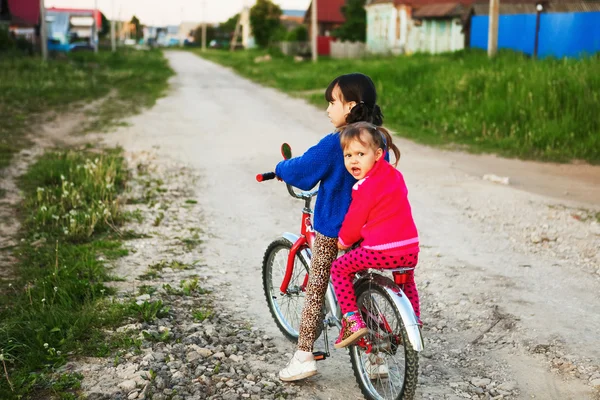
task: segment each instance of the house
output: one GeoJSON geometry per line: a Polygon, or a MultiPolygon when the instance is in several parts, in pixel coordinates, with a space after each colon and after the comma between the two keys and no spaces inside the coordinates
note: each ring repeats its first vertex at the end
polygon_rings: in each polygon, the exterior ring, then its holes
{"type": "Polygon", "coordinates": [[[304,20],[305,12],[304,10],[283,9],[280,18],[281,23],[285,27],[288,32],[293,29],[297,26],[303,24],[304,20]]]}
{"type": "MultiPolygon", "coordinates": [[[[345,18],[340,10],[345,3],[345,0],[322,0],[317,2],[317,47],[319,55],[330,55],[330,43],[333,39],[332,35],[332,31],[339,27],[345,22],[345,18]]],[[[312,38],[312,1],[304,15],[304,22],[307,26],[310,38],[312,38]]]]}
{"type": "Polygon", "coordinates": [[[367,51],[371,53],[391,53],[396,54],[420,52],[438,53],[463,49],[466,44],[466,37],[462,27],[470,10],[469,0],[372,0],[366,5],[367,19],[367,38],[366,43],[367,51]]]}
{"type": "Polygon", "coordinates": [[[73,38],[86,40],[92,43],[97,43],[98,39],[98,34],[102,27],[102,18],[100,10],[88,9],[58,8],[52,7],[46,9],[46,18],[49,34],[49,38],[57,41],[63,44],[68,44],[73,38]]]}
{"type": "MultiPolygon", "coordinates": [[[[499,14],[498,48],[506,48],[532,55],[535,51],[536,36],[538,40],[538,56],[543,57],[549,56],[558,57],[578,57],[584,54],[593,54],[600,51],[600,2],[596,1],[564,0],[550,0],[542,2],[531,0],[504,0],[500,2],[499,14]],[[539,29],[536,34],[536,24],[539,13],[539,29]]],[[[471,15],[465,28],[469,35],[468,39],[470,47],[487,49],[489,12],[489,4],[482,2],[473,3],[471,15]]]]}
{"type": "Polygon", "coordinates": [[[10,22],[10,26],[21,27],[31,27],[39,24],[40,6],[39,0],[0,0],[0,18],[10,22]]]}

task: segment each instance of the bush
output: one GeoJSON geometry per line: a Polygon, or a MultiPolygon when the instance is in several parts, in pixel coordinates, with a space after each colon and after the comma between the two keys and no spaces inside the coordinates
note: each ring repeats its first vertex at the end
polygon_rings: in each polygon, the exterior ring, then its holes
{"type": "Polygon", "coordinates": [[[304,25],[299,25],[287,33],[286,40],[287,41],[307,41],[308,39],[308,31],[306,26],[304,25]]]}

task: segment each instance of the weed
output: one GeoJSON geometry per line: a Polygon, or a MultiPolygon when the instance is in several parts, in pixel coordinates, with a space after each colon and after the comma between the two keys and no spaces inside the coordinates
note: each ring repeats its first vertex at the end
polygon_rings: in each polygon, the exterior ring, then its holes
{"type": "Polygon", "coordinates": [[[141,223],[144,221],[144,217],[141,209],[137,209],[133,211],[127,211],[123,213],[123,217],[127,222],[135,220],[139,223],[141,223]]]}
{"type": "Polygon", "coordinates": [[[175,288],[174,288],[169,284],[163,284],[163,288],[168,295],[175,295],[180,296],[184,294],[184,292],[175,288]]]}
{"type": "Polygon", "coordinates": [[[167,342],[171,340],[170,331],[167,329],[162,332],[150,331],[142,331],[142,334],[145,339],[152,342],[167,342]]]}
{"type": "Polygon", "coordinates": [[[192,315],[195,319],[201,322],[205,320],[210,319],[214,316],[214,310],[204,307],[193,312],[192,315]]]}
{"type": "Polygon", "coordinates": [[[148,271],[145,273],[140,275],[135,279],[143,281],[152,280],[158,279],[160,276],[157,271],[148,271]]]}
{"type": "Polygon", "coordinates": [[[188,199],[184,202],[187,204],[197,204],[198,202],[196,200],[188,199]]]}
{"type": "Polygon", "coordinates": [[[161,300],[157,300],[151,302],[145,301],[138,304],[137,302],[131,302],[129,305],[129,310],[132,316],[136,317],[139,320],[145,322],[151,322],[158,318],[162,318],[167,316],[170,310],[170,307],[164,305],[161,300]]]}
{"type": "Polygon", "coordinates": [[[153,286],[145,285],[141,285],[138,290],[140,295],[146,294],[150,294],[150,295],[154,294],[157,290],[157,288],[153,286]]]}
{"type": "Polygon", "coordinates": [[[153,223],[153,226],[159,226],[162,221],[164,218],[165,214],[161,211],[157,217],[155,219],[153,223]]]}
{"type": "Polygon", "coordinates": [[[185,246],[188,251],[190,251],[202,243],[202,240],[198,238],[200,238],[199,234],[196,232],[191,236],[193,237],[189,238],[182,239],[182,242],[185,246]]]}

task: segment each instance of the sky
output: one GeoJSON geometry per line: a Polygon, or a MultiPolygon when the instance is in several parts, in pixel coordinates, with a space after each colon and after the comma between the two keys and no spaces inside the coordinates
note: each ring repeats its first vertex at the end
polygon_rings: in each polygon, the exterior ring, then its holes
{"type": "MultiPolygon", "coordinates": [[[[169,0],[165,1],[155,0],[44,0],[46,7],[93,9],[96,2],[98,7],[109,20],[114,16],[121,20],[130,20],[133,15],[137,16],[143,25],[178,25],[181,21],[198,22],[203,22],[203,14],[205,14],[206,21],[211,23],[222,22],[239,12],[244,5],[252,6],[255,2],[254,0],[169,0]]],[[[272,0],[283,9],[299,9],[306,10],[311,0],[272,0]]]]}

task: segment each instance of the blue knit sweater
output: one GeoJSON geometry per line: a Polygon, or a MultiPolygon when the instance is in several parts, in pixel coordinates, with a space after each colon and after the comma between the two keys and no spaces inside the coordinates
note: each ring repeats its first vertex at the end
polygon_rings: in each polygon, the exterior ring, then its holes
{"type": "Polygon", "coordinates": [[[320,142],[306,151],[302,156],[283,161],[278,164],[275,171],[277,176],[287,183],[302,190],[310,190],[320,183],[319,192],[314,209],[314,229],[324,235],[336,239],[351,201],[352,186],[356,183],[356,179],[345,169],[343,154],[338,133],[331,133],[323,138],[320,142]]]}

